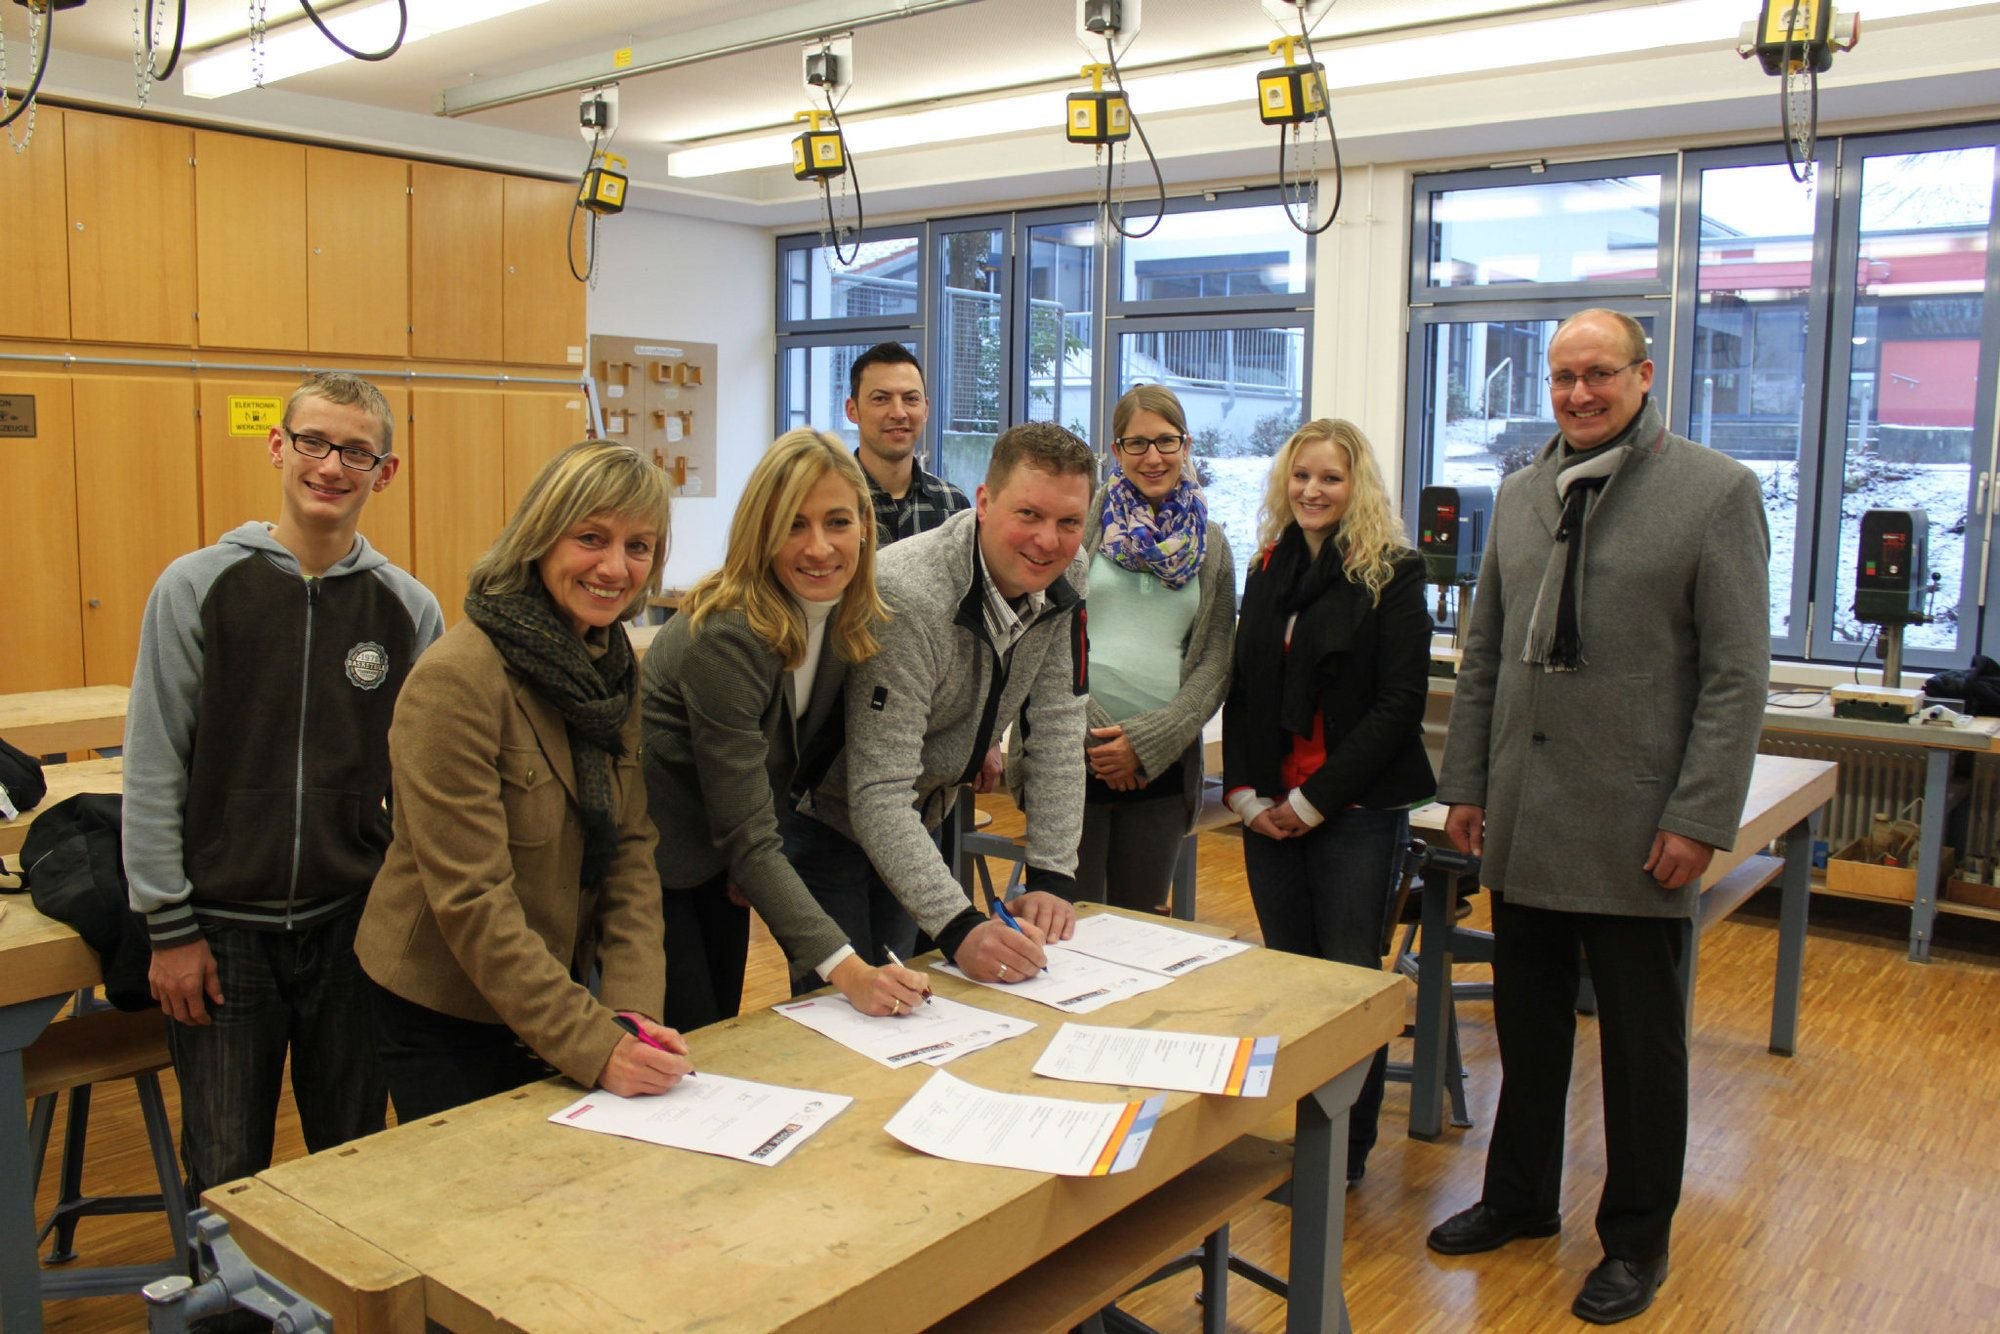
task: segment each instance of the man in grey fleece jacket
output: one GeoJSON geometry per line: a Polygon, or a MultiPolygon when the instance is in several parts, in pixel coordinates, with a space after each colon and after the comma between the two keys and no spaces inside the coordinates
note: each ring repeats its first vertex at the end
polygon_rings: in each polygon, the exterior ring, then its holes
{"type": "Polygon", "coordinates": [[[1040,944],[1071,935],[1075,917],[1065,892],[1072,888],[1081,823],[1087,671],[1083,611],[1084,566],[1078,557],[1095,470],[1095,457],[1080,439],[1052,423],[1026,423],[999,437],[974,509],[882,552],[877,584],[894,617],[880,633],[882,652],[851,670],[846,688],[846,750],[788,827],[787,850],[810,889],[872,963],[882,949],[908,951],[920,926],[969,977],[1018,982],[1044,966],[1040,944]],[[930,834],[978,775],[990,745],[1015,717],[1036,740],[1022,798],[1028,817],[1027,891],[1011,905],[1024,930],[989,921],[970,904],[930,834]]]}
{"type": "Polygon", "coordinates": [[[182,1151],[191,1194],[267,1167],[287,1052],[305,1143],[314,1152],[383,1128],[385,1099],[352,940],[363,901],[389,843],[387,732],[398,690],[416,656],[443,631],[436,598],[358,535],[361,508],[397,474],[388,404],[374,387],[348,374],[315,375],[295,393],[267,442],[271,464],[282,476],[278,523],[250,522],[171,564],[158,580],[145,610],[125,732],[123,852],[132,906],[146,917],[153,951],[148,983],[169,1018],[168,1040],[182,1095],[182,1151]]]}

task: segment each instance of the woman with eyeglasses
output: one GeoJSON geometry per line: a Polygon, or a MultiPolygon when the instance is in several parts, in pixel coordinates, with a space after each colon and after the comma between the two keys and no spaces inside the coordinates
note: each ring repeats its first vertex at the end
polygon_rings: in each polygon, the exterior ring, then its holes
{"type": "Polygon", "coordinates": [[[837,438],[803,427],[778,438],[752,471],[734,515],[722,566],[695,585],[649,651],[641,674],[645,772],[653,817],[660,832],[658,867],[664,894],[668,967],[665,1018],[683,1031],[736,1016],[740,1009],[753,905],[781,946],[796,981],[831,982],[862,1014],[908,1014],[927,994],[923,977],[889,961],[862,959],[784,855],[779,824],[795,793],[815,786],[839,751],[844,732],[843,686],[849,665],[872,658],[888,611],[875,592],[876,527],[866,479],[854,457],[837,438]]]}
{"type": "Polygon", "coordinates": [[[377,1048],[399,1120],[410,1121],[548,1077],[551,1067],[583,1086],[626,1096],[666,1092],[691,1070],[686,1041],[661,1022],[665,970],[660,893],[639,754],[640,723],[636,657],[622,623],[644,607],[667,534],[669,495],[664,473],[626,445],[588,441],[565,448],[541,470],[503,531],[470,571],[464,619],[417,660],[401,693],[390,733],[394,837],[363,914],[355,951],[372,980],[377,1048]]]}
{"type": "MultiPolygon", "coordinates": [[[[1405,538],[1368,439],[1346,420],[1318,419],[1299,427],[1274,458],[1261,515],[1260,554],[1246,581],[1223,726],[1226,799],[1244,822],[1244,858],[1252,899],[1266,947],[1379,969],[1391,881],[1408,828],[1408,811],[1435,793],[1435,780],[1423,742],[1431,634],[1421,560],[1405,538]]],[[[1347,1181],[1360,1182],[1377,1133],[1387,1047],[1377,1050],[1349,1119],[1347,1181]]]]}
{"type": "Polygon", "coordinates": [[[1077,875],[1077,896],[1137,910],[1158,910],[1167,896],[1180,847],[1199,809],[1202,779],[1201,729],[1221,704],[1226,687],[1235,602],[1232,554],[1221,528],[1211,521],[1194,475],[1185,414],[1175,394],[1160,385],[1139,385],[1128,391],[1113,408],[1113,453],[1119,471],[1094,497],[1084,541],[1089,560],[1090,646],[1086,804],[1077,875]]]}

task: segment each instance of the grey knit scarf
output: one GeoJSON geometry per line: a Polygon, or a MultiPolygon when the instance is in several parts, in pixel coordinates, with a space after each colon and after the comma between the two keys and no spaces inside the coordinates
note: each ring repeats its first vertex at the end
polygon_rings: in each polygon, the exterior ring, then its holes
{"type": "Polygon", "coordinates": [[[587,889],[600,885],[608,872],[617,842],[611,786],[612,761],[624,755],[623,727],[632,707],[636,677],[630,640],[621,625],[612,625],[606,652],[593,660],[584,641],[558,613],[538,579],[527,592],[501,595],[469,593],[464,605],[468,617],[487,635],[511,669],[565,719],[585,836],[580,884],[587,889]]]}

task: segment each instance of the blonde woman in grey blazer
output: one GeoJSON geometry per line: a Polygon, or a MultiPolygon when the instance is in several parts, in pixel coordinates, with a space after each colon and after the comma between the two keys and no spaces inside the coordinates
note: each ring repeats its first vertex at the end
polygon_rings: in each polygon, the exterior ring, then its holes
{"type": "Polygon", "coordinates": [[[1185,415],[1175,394],[1160,385],[1137,385],[1113,409],[1113,452],[1119,472],[1093,499],[1084,552],[1090,563],[1090,678],[1087,793],[1077,876],[1077,896],[1142,910],[1158,907],[1166,896],[1181,843],[1199,809],[1202,778],[1201,728],[1222,704],[1227,689],[1236,601],[1232,554],[1221,528],[1209,520],[1194,477],[1185,415]]]}
{"type": "Polygon", "coordinates": [[[724,564],[689,591],[677,616],[661,631],[642,668],[643,760],[650,810],[660,835],[657,860],[665,908],[666,1012],[682,1031],[735,1016],[740,1008],[751,906],[758,910],[787,956],[794,979],[831,981],[864,1014],[905,1013],[926,994],[922,977],[896,965],[870,966],[812,897],[783,853],[778,813],[822,777],[843,743],[843,687],[848,666],[876,652],[875,630],[887,616],[874,588],[874,522],[864,479],[852,456],[835,437],[801,428],[779,438],[753,471],[734,517],[724,564]]]}

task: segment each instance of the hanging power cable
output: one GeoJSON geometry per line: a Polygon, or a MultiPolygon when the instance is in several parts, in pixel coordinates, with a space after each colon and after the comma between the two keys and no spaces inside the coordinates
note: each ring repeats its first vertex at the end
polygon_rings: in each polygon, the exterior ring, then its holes
{"type": "Polygon", "coordinates": [[[1111,226],[1122,238],[1141,239],[1151,235],[1159,227],[1167,209],[1167,200],[1162,171],[1156,155],[1152,149],[1141,118],[1131,109],[1118,64],[1115,40],[1109,31],[1105,35],[1107,60],[1118,99],[1122,102],[1132,131],[1137,134],[1156,181],[1157,207],[1153,220],[1142,230],[1129,230],[1124,223],[1124,210],[1113,199],[1113,168],[1118,152],[1112,147],[1106,150],[1103,206],[1111,226]]]}
{"type": "Polygon", "coordinates": [[[1307,236],[1324,234],[1337,220],[1344,193],[1344,173],[1338,136],[1326,88],[1324,67],[1316,58],[1310,35],[1312,25],[1302,17],[1300,35],[1287,34],[1269,43],[1270,52],[1283,55],[1284,65],[1258,73],[1259,113],[1265,124],[1279,127],[1278,175],[1281,200],[1288,223],[1307,236]],[[1317,223],[1312,222],[1319,203],[1318,123],[1325,120],[1333,157],[1334,194],[1331,206],[1317,223]],[[1311,151],[1302,173],[1295,162],[1303,128],[1311,126],[1311,151]],[[1305,49],[1304,63],[1294,60],[1296,47],[1305,49]]]}
{"type": "Polygon", "coordinates": [[[137,104],[142,109],[146,107],[154,84],[170,77],[178,65],[184,45],[187,0],[177,0],[177,14],[173,47],[165,70],[158,69],[158,58],[165,7],[163,0],[133,0],[133,56],[137,104]]]}
{"type": "Polygon", "coordinates": [[[865,224],[865,212],[857,168],[844,136],[838,113],[838,107],[830,83],[825,89],[828,115],[835,135],[839,141],[846,171],[840,175],[843,195],[852,187],[855,219],[852,229],[854,243],[850,254],[843,255],[840,250],[841,227],[835,216],[830,178],[821,178],[820,184],[827,225],[827,239],[835,262],[844,267],[853,264],[858,257],[865,224]]]}
{"type": "Polygon", "coordinates": [[[39,34],[40,40],[33,75],[18,104],[11,106],[6,90],[6,51],[4,36],[0,36],[0,128],[8,129],[8,138],[16,153],[24,151],[34,138],[36,99],[45,76],[53,43],[53,28],[56,0],[29,0],[29,43],[33,47],[39,34]],[[28,119],[26,137],[18,141],[13,138],[11,127],[24,113],[28,119]]]}
{"type": "Polygon", "coordinates": [[[1859,39],[1859,15],[1841,15],[1828,0],[1764,0],[1759,18],[1744,27],[1737,49],[1742,58],[1757,57],[1766,73],[1781,79],[1781,126],[1789,169],[1794,179],[1803,184],[1811,179],[1817,152],[1818,108],[1818,75],[1831,67],[1834,51],[1851,51],[1859,39]]]}
{"type": "Polygon", "coordinates": [[[589,89],[582,94],[579,105],[579,127],[590,147],[573,206],[566,235],[566,258],[573,277],[578,281],[595,285],[598,257],[598,224],[602,217],[622,212],[629,183],[623,158],[607,151],[617,128],[618,87],[614,84],[589,89]],[[585,264],[580,272],[576,260],[576,236],[578,220],[586,211],[590,217],[585,242],[585,264]]]}
{"type": "Polygon", "coordinates": [[[398,0],[398,26],[396,34],[389,46],[378,52],[365,52],[350,46],[336,35],[317,11],[311,0],[297,0],[304,13],[327,40],[346,55],[361,61],[376,62],[386,60],[400,51],[408,31],[409,20],[408,0],[398,0]]]}

